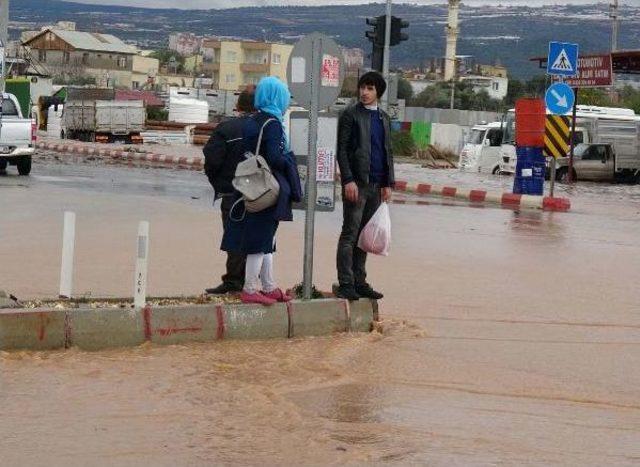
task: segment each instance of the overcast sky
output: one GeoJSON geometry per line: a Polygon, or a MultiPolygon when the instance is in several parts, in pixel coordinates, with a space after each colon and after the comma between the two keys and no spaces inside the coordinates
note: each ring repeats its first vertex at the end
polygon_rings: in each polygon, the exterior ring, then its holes
{"type": "MultiPolygon", "coordinates": [[[[294,5],[313,6],[323,4],[361,4],[370,2],[359,0],[182,0],[178,1],[174,0],[65,0],[89,4],[135,6],[154,8],[210,9],[239,7],[244,6],[258,6],[273,5],[277,6],[294,5]]],[[[608,4],[610,0],[463,0],[463,2],[475,6],[489,3],[494,4],[530,5],[557,4],[582,4],[599,3],[608,4]]],[[[434,4],[447,4],[446,0],[422,0],[404,1],[394,0],[394,3],[434,4]]],[[[622,0],[621,3],[640,6],[640,0],[622,0]]],[[[378,4],[382,0],[377,0],[378,4]]]]}

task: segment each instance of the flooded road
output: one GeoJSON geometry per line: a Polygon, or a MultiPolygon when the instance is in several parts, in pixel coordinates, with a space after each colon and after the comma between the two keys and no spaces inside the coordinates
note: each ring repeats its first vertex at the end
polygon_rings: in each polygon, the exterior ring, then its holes
{"type": "MultiPolygon", "coordinates": [[[[193,465],[232,464],[261,465],[394,463],[438,465],[638,465],[640,461],[640,316],[636,289],[640,281],[640,204],[638,186],[579,185],[573,189],[571,213],[514,212],[507,210],[436,204],[425,206],[392,206],[393,246],[389,258],[371,258],[370,281],[384,292],[381,332],[299,340],[139,348],[89,353],[80,351],[0,353],[0,465],[193,465]]],[[[220,228],[218,212],[211,208],[209,190],[202,174],[181,171],[48,163],[35,167],[31,178],[0,177],[0,284],[20,297],[52,296],[57,290],[63,210],[73,209],[78,215],[75,289],[78,293],[115,296],[132,294],[137,221],[151,221],[149,294],[194,294],[217,282],[224,266],[218,251],[220,228]]],[[[326,290],[335,279],[334,257],[341,212],[317,215],[315,283],[326,290]]],[[[300,281],[303,224],[299,215],[294,223],[281,225],[275,271],[284,286],[300,281]]],[[[401,167],[404,179],[479,188],[479,176],[401,167]]],[[[512,179],[487,176],[485,185],[509,183],[512,179]]]]}

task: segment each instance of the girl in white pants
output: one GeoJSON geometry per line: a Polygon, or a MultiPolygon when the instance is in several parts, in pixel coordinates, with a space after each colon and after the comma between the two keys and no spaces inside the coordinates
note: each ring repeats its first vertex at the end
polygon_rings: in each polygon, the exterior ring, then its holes
{"type": "Polygon", "coordinates": [[[245,282],[242,295],[245,302],[254,302],[267,305],[271,305],[279,301],[290,301],[291,297],[287,295],[280,289],[276,286],[273,273],[273,253],[247,254],[245,278],[245,282]],[[246,300],[252,298],[254,300],[246,300]]]}

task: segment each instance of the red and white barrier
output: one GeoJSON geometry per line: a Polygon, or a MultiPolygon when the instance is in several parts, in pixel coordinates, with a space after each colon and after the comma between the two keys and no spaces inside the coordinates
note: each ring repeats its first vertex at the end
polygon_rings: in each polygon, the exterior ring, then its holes
{"type": "Polygon", "coordinates": [[[558,211],[565,212],[569,210],[571,206],[569,198],[560,198],[540,196],[524,195],[509,193],[491,192],[484,190],[467,189],[418,183],[411,183],[404,181],[396,181],[394,190],[398,192],[403,192],[423,196],[431,196],[454,199],[478,204],[485,203],[496,204],[506,208],[517,209],[525,208],[530,209],[539,209],[547,211],[558,211]]]}
{"type": "MultiPolygon", "coordinates": [[[[416,195],[447,198],[465,201],[475,204],[495,204],[506,208],[517,209],[535,209],[564,212],[570,210],[571,204],[569,198],[562,198],[495,192],[477,189],[468,189],[419,183],[412,183],[405,181],[396,181],[394,191],[408,193],[416,195]]],[[[168,155],[151,153],[141,153],[98,148],[92,145],[77,143],[59,144],[40,142],[35,147],[63,153],[84,155],[88,156],[92,155],[115,160],[136,162],[168,164],[193,170],[201,170],[203,166],[203,158],[172,156],[168,155]]],[[[397,204],[422,204],[400,200],[397,204]]]]}
{"type": "Polygon", "coordinates": [[[203,168],[203,159],[195,157],[183,157],[143,152],[145,153],[132,152],[119,150],[112,150],[100,148],[95,146],[78,143],[60,144],[40,142],[36,144],[36,148],[49,150],[62,153],[86,156],[96,156],[107,159],[137,162],[145,162],[177,165],[183,167],[195,170],[199,170],[203,168]]]}

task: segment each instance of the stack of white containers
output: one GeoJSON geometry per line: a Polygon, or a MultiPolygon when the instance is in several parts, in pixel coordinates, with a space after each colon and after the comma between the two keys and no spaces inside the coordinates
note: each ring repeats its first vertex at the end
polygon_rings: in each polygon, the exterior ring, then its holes
{"type": "Polygon", "coordinates": [[[178,88],[171,88],[169,102],[169,121],[184,123],[191,123],[195,124],[208,122],[209,106],[208,102],[194,98],[189,90],[185,90],[178,88]]]}
{"type": "Polygon", "coordinates": [[[63,107],[63,105],[58,105],[56,112],[55,106],[50,106],[48,110],[47,121],[47,136],[54,138],[60,138],[61,132],[61,122],[63,107]]]}

